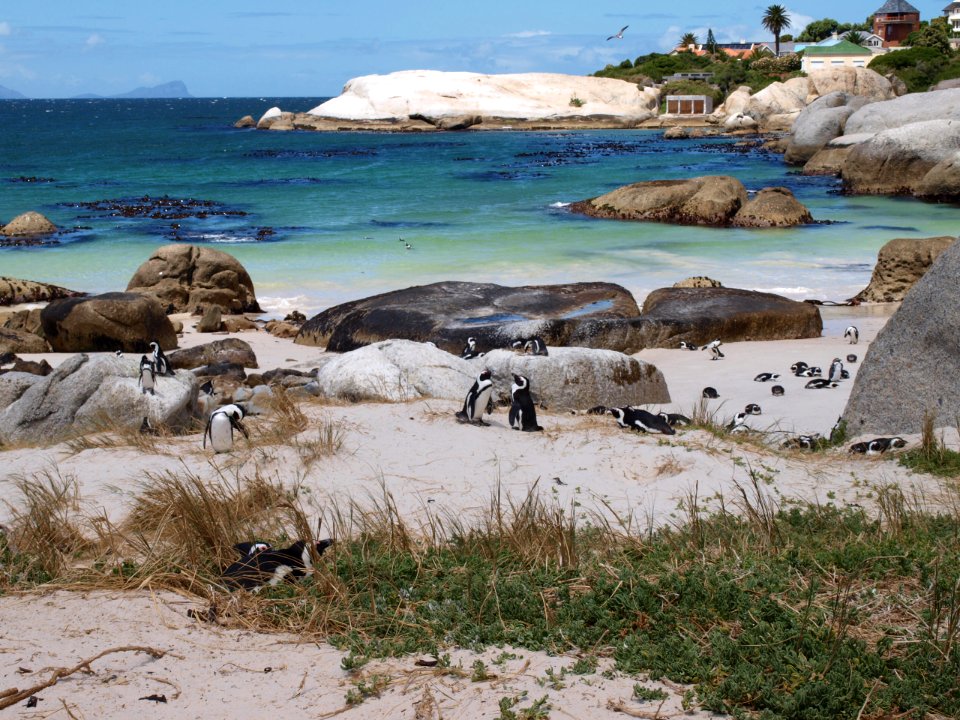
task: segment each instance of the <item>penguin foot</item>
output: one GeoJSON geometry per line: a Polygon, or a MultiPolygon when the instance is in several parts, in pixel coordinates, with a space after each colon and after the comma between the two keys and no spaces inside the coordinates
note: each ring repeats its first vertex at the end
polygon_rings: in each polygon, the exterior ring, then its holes
{"type": "Polygon", "coordinates": [[[456,419],[459,423],[469,423],[469,418],[461,411],[459,411],[454,414],[456,419]]]}

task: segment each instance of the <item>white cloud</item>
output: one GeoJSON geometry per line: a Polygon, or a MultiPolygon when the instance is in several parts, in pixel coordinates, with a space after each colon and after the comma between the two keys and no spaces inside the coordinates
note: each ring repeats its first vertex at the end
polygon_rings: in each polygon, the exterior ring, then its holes
{"type": "Polygon", "coordinates": [[[106,41],[103,36],[98,33],[93,33],[86,39],[85,43],[86,49],[91,49],[97,46],[104,44],[106,41]]]}
{"type": "Polygon", "coordinates": [[[550,31],[539,30],[528,30],[515,33],[506,34],[504,37],[511,38],[529,38],[547,36],[551,35],[550,31]]]}
{"type": "Polygon", "coordinates": [[[11,33],[11,27],[9,23],[5,21],[0,22],[0,36],[9,36],[11,33]]]}

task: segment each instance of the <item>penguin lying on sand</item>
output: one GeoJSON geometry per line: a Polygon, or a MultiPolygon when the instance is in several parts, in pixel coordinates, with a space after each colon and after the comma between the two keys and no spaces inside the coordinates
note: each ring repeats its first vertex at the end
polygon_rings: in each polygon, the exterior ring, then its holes
{"type": "Polygon", "coordinates": [[[210,415],[204,432],[203,443],[205,449],[208,435],[215,453],[228,452],[233,448],[233,430],[235,429],[241,432],[249,440],[248,432],[241,422],[245,415],[245,409],[240,404],[230,404],[217,409],[210,415]]]}
{"type": "Polygon", "coordinates": [[[679,427],[685,427],[691,424],[691,419],[681,414],[675,413],[660,412],[659,415],[667,424],[674,428],[679,427]]]}
{"type": "Polygon", "coordinates": [[[755,403],[750,404],[746,405],[744,412],[749,415],[761,415],[761,407],[755,403]]]}
{"type": "Polygon", "coordinates": [[[852,444],[849,451],[853,453],[858,453],[870,455],[882,454],[891,449],[906,447],[906,441],[899,437],[882,437],[867,441],[852,444]]]}
{"type": "Polygon", "coordinates": [[[819,446],[822,440],[818,434],[811,435],[800,435],[785,441],[781,444],[781,448],[786,449],[814,449],[819,446]]]}
{"type": "Polygon", "coordinates": [[[830,380],[822,378],[814,378],[805,384],[805,389],[826,389],[838,387],[838,382],[831,382],[830,380]]]}
{"type": "Polygon", "coordinates": [[[702,394],[703,398],[711,399],[715,399],[719,398],[718,392],[715,388],[708,386],[703,389],[702,394]]]}
{"type": "Polygon", "coordinates": [[[766,382],[777,379],[781,376],[778,374],[768,372],[764,372],[757,375],[754,379],[755,382],[766,382]]]}
{"type": "Polygon", "coordinates": [[[463,409],[457,412],[455,416],[459,422],[476,424],[486,426],[487,424],[482,419],[482,415],[487,410],[492,394],[493,386],[491,370],[484,369],[478,376],[476,380],[469,390],[465,398],[463,409]]]}
{"type": "Polygon", "coordinates": [[[695,351],[701,349],[694,344],[684,341],[680,341],[679,345],[680,349],[695,351]]]}
{"type": "Polygon", "coordinates": [[[612,408],[608,411],[614,416],[620,426],[641,432],[656,432],[668,435],[675,435],[676,431],[661,417],[647,411],[626,406],[618,408],[612,408]]]}
{"type": "Polygon", "coordinates": [[[522,375],[514,374],[514,382],[511,389],[512,402],[508,417],[511,428],[528,432],[534,432],[544,430],[537,423],[535,407],[530,391],[529,379],[522,375]]]}
{"type": "MultiPolygon", "coordinates": [[[[234,588],[242,588],[256,592],[264,586],[275,586],[284,580],[296,580],[314,572],[310,549],[305,541],[297,541],[287,548],[275,549],[266,543],[240,543],[233,547],[241,553],[242,558],[225,569],[222,577],[225,584],[234,588]]],[[[315,543],[315,550],[318,556],[334,543],[329,538],[315,543]]]]}
{"type": "Polygon", "coordinates": [[[771,392],[773,396],[783,396],[785,393],[785,389],[780,385],[775,385],[771,387],[771,392]]]}

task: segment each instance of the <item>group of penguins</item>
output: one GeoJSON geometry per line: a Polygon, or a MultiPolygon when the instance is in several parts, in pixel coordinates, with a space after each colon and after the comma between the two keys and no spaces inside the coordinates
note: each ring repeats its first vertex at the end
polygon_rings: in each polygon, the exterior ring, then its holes
{"type": "MultiPolygon", "coordinates": [[[[596,415],[610,413],[620,427],[646,433],[676,434],[676,428],[691,425],[691,419],[679,413],[653,412],[631,406],[615,407],[596,406],[586,412],[596,415]]],[[[541,431],[541,427],[537,424],[535,406],[530,390],[530,380],[524,376],[514,373],[511,391],[510,426],[514,429],[526,431],[541,431]]],[[[486,425],[482,418],[483,413],[492,411],[493,376],[489,370],[483,370],[467,393],[462,409],[455,414],[458,421],[486,425]]],[[[800,361],[794,363],[790,369],[794,377],[809,378],[804,389],[827,389],[837,387],[841,381],[849,379],[851,375],[840,358],[834,358],[824,378],[822,368],[800,361]]],[[[907,443],[900,437],[883,437],[852,444],[850,452],[870,455],[881,454],[891,449],[904,447],[907,443]]],[[[760,415],[763,411],[758,403],[749,403],[726,424],[726,431],[733,433],[747,432],[749,428],[746,423],[748,416],[760,415]]],[[[813,449],[824,446],[827,441],[818,434],[802,434],[782,442],[782,448],[813,449]]],[[[685,341],[680,342],[680,349],[707,351],[711,352],[711,361],[726,357],[721,349],[722,342],[718,339],[699,347],[685,341]]],[[[545,343],[539,338],[513,342],[513,348],[540,355],[548,355],[545,343]]],[[[482,357],[484,353],[478,350],[475,338],[471,337],[460,356],[465,359],[482,357]]],[[[851,345],[859,342],[859,329],[852,325],[845,328],[844,337],[851,345]]],[[[764,383],[779,379],[780,375],[773,372],[763,372],[754,377],[754,381],[764,383]]],[[[702,397],[708,399],[719,399],[719,392],[713,387],[704,387],[702,397]]],[[[773,384],[770,393],[778,398],[786,393],[783,385],[773,384]]],[[[858,361],[858,355],[851,353],[846,356],[846,362],[851,365],[858,361]]],[[[830,433],[830,441],[839,433],[840,419],[830,433]]]]}
{"type": "MultiPolygon", "coordinates": [[[[241,422],[247,412],[240,403],[232,403],[215,409],[208,418],[203,437],[203,446],[205,450],[209,438],[212,447],[216,453],[232,451],[235,429],[249,439],[249,433],[241,422]]],[[[139,363],[138,382],[142,394],[149,394],[155,397],[158,377],[172,376],[176,373],[156,340],[149,344],[151,353],[142,355],[139,363]]],[[[145,415],[139,432],[146,434],[156,434],[157,430],[150,425],[149,420],[145,415]]],[[[209,381],[201,387],[201,391],[208,396],[213,397],[213,385],[209,381]]],[[[123,355],[118,349],[116,355],[123,355]]]]}

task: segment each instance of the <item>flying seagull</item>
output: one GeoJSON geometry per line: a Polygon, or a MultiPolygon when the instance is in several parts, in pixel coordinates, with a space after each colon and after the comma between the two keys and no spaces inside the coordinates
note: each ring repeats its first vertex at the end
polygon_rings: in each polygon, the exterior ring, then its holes
{"type": "Polygon", "coordinates": [[[607,41],[614,39],[623,39],[623,32],[630,26],[626,25],[619,32],[606,38],[607,41]]]}

